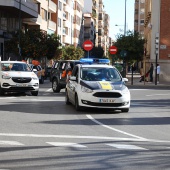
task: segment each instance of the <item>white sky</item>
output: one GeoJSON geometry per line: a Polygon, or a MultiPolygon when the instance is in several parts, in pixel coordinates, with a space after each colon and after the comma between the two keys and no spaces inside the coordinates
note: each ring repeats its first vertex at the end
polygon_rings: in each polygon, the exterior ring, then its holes
{"type": "MultiPolygon", "coordinates": [[[[104,10],[105,10],[108,15],[109,13],[110,19],[110,32],[109,34],[111,38],[115,39],[115,35],[117,35],[119,33],[123,34],[124,33],[125,13],[125,0],[103,0],[104,6],[104,10]],[[115,26],[116,24],[120,26],[115,26]]],[[[126,30],[134,31],[134,6],[135,0],[126,0],[126,30]]]]}

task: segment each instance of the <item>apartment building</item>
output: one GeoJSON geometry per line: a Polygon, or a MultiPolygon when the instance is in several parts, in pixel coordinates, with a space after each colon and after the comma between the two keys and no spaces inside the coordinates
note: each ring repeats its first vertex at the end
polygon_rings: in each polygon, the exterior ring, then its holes
{"type": "Polygon", "coordinates": [[[149,67],[150,63],[154,63],[154,67],[156,68],[155,63],[156,65],[156,60],[159,64],[161,68],[160,78],[160,82],[163,81],[170,81],[170,38],[169,40],[170,34],[170,19],[169,14],[170,5],[169,0],[156,0],[158,1],[152,0],[145,0],[145,32],[144,30],[145,36],[146,41],[147,39],[146,48],[146,68],[149,67]],[[157,58],[156,56],[157,53],[157,58]]]}
{"type": "Polygon", "coordinates": [[[135,0],[135,5],[134,20],[134,30],[140,33],[141,36],[144,37],[144,29],[145,13],[145,0],[135,0]]]}

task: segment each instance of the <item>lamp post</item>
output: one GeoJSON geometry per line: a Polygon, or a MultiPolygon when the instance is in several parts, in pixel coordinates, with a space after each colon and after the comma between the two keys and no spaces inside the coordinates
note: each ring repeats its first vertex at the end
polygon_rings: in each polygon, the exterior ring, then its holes
{"type": "Polygon", "coordinates": [[[21,46],[20,48],[21,42],[21,0],[19,0],[19,42],[18,46],[19,50],[19,59],[21,62],[21,46]]]}

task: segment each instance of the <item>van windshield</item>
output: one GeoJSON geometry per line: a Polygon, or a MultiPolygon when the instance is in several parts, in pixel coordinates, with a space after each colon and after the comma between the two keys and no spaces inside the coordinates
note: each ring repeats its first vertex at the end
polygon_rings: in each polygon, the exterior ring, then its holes
{"type": "Polygon", "coordinates": [[[20,71],[27,72],[31,72],[31,70],[29,66],[25,63],[1,63],[1,71],[20,71]]]}

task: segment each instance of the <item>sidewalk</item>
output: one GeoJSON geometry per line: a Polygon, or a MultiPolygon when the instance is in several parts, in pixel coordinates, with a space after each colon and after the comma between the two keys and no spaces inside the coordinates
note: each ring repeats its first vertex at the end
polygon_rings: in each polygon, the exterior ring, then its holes
{"type": "Polygon", "coordinates": [[[164,89],[162,88],[166,89],[170,89],[170,82],[162,82],[156,84],[158,85],[155,85],[155,81],[151,82],[143,82],[145,81],[139,82],[141,75],[138,73],[134,73],[133,76],[133,80],[132,78],[132,74],[130,73],[129,72],[126,76],[127,79],[128,77],[128,82],[126,83],[129,89],[130,88],[145,88],[149,89],[147,88],[152,89],[164,89]]]}

